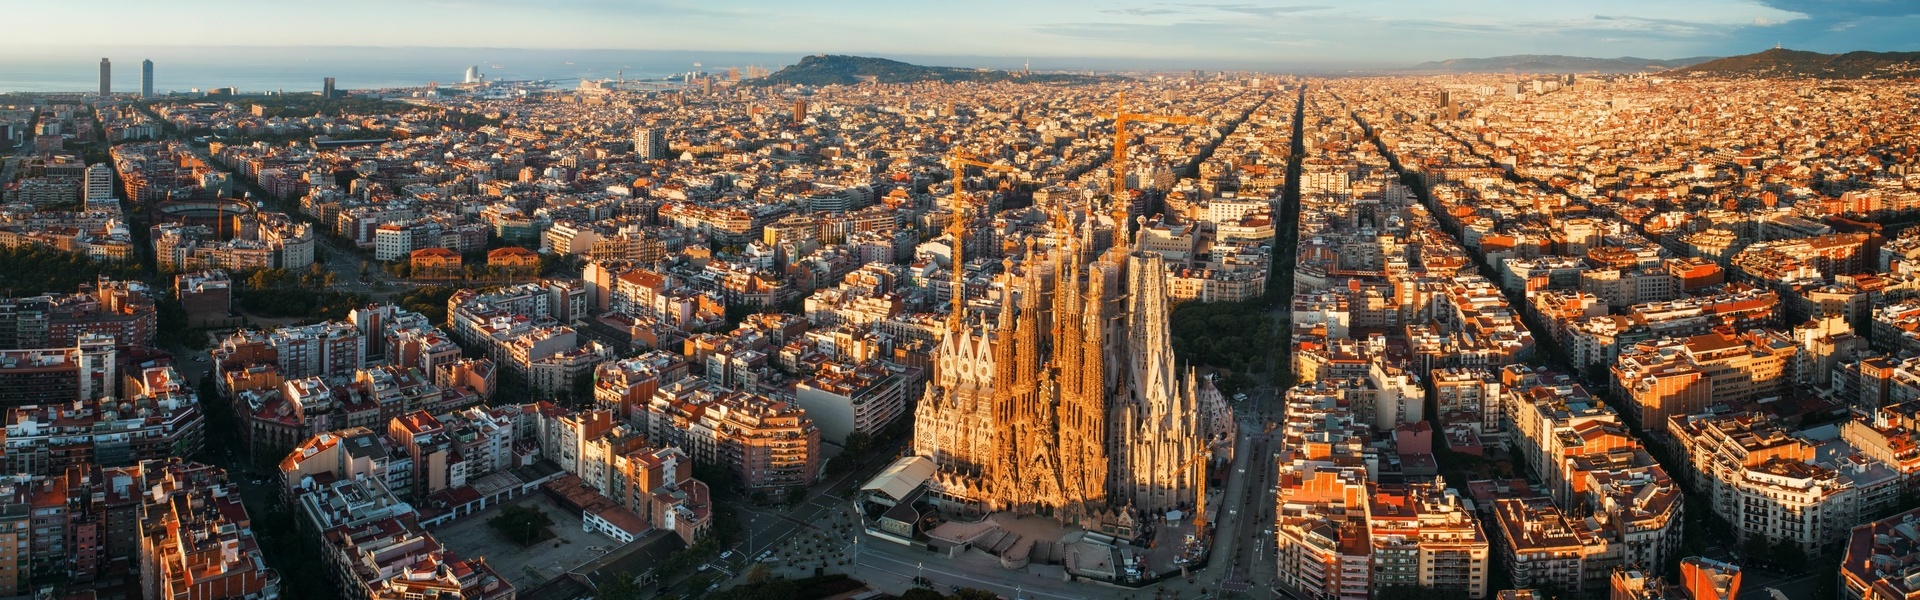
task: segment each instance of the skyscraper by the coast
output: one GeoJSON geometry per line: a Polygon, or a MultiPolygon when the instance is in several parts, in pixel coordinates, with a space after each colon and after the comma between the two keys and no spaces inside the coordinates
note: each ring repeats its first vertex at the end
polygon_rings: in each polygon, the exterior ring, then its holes
{"type": "Polygon", "coordinates": [[[153,61],[149,60],[142,60],[142,71],[141,98],[151,98],[153,95],[153,61]]]}
{"type": "Polygon", "coordinates": [[[336,81],[334,77],[324,77],[323,84],[322,97],[328,99],[334,98],[336,94],[336,81]]]}
{"type": "Polygon", "coordinates": [[[99,87],[99,95],[104,98],[111,94],[111,64],[109,58],[102,58],[100,62],[99,87]]]}

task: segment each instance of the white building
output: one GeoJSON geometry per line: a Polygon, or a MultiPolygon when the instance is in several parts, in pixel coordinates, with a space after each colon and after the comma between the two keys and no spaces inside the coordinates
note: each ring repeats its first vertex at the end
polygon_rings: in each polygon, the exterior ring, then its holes
{"type": "Polygon", "coordinates": [[[106,163],[97,163],[86,168],[82,194],[82,200],[109,200],[114,198],[113,179],[113,169],[106,163]]]}
{"type": "Polygon", "coordinates": [[[875,361],[860,365],[835,364],[824,367],[820,373],[797,384],[795,391],[795,401],[814,420],[824,440],[843,444],[852,433],[874,435],[895,421],[904,411],[906,400],[905,378],[891,371],[886,364],[875,361]]]}

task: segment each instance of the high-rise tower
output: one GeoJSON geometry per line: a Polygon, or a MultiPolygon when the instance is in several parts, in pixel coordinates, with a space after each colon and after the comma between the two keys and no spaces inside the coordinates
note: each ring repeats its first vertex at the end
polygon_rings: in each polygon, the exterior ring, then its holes
{"type": "Polygon", "coordinates": [[[109,164],[102,162],[89,165],[84,172],[83,189],[83,200],[89,201],[104,200],[110,200],[114,199],[113,182],[113,169],[109,164]]]}
{"type": "Polygon", "coordinates": [[[99,83],[99,97],[104,98],[111,96],[111,64],[109,58],[102,58],[100,62],[99,83]]]}
{"type": "Polygon", "coordinates": [[[336,81],[334,77],[324,77],[323,84],[322,97],[328,99],[332,99],[336,97],[336,81]]]}
{"type": "Polygon", "coordinates": [[[141,98],[149,98],[153,97],[153,62],[150,60],[142,60],[142,73],[141,98]]]}
{"type": "Polygon", "coordinates": [[[669,158],[669,149],[667,141],[667,133],[665,129],[654,127],[641,127],[635,129],[633,138],[635,158],[639,160],[661,160],[669,158]]]}

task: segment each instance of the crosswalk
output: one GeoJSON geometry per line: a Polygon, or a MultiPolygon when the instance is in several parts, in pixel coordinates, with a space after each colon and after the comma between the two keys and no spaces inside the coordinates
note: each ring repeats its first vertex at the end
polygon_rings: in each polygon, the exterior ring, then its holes
{"type": "Polygon", "coordinates": [[[1236,567],[1229,571],[1226,578],[1221,584],[1221,590],[1229,592],[1245,592],[1251,589],[1252,583],[1247,576],[1249,574],[1236,567]]]}

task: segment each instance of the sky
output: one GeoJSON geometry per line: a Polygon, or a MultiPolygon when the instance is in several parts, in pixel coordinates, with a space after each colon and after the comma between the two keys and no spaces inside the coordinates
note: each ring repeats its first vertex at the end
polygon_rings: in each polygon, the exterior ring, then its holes
{"type": "Polygon", "coordinates": [[[334,46],[678,50],[974,58],[975,66],[1006,66],[1033,59],[1035,67],[1084,68],[1090,63],[1227,68],[1392,67],[1439,59],[1524,54],[1660,58],[1744,54],[1775,46],[1826,52],[1920,50],[1920,0],[1288,0],[1268,2],[1253,0],[1160,2],[1145,0],[846,0],[830,2],[787,0],[73,0],[23,3],[7,10],[16,23],[73,23],[74,14],[88,14],[87,27],[17,27],[0,41],[0,52],[22,55],[76,51],[93,46],[334,46]]]}

